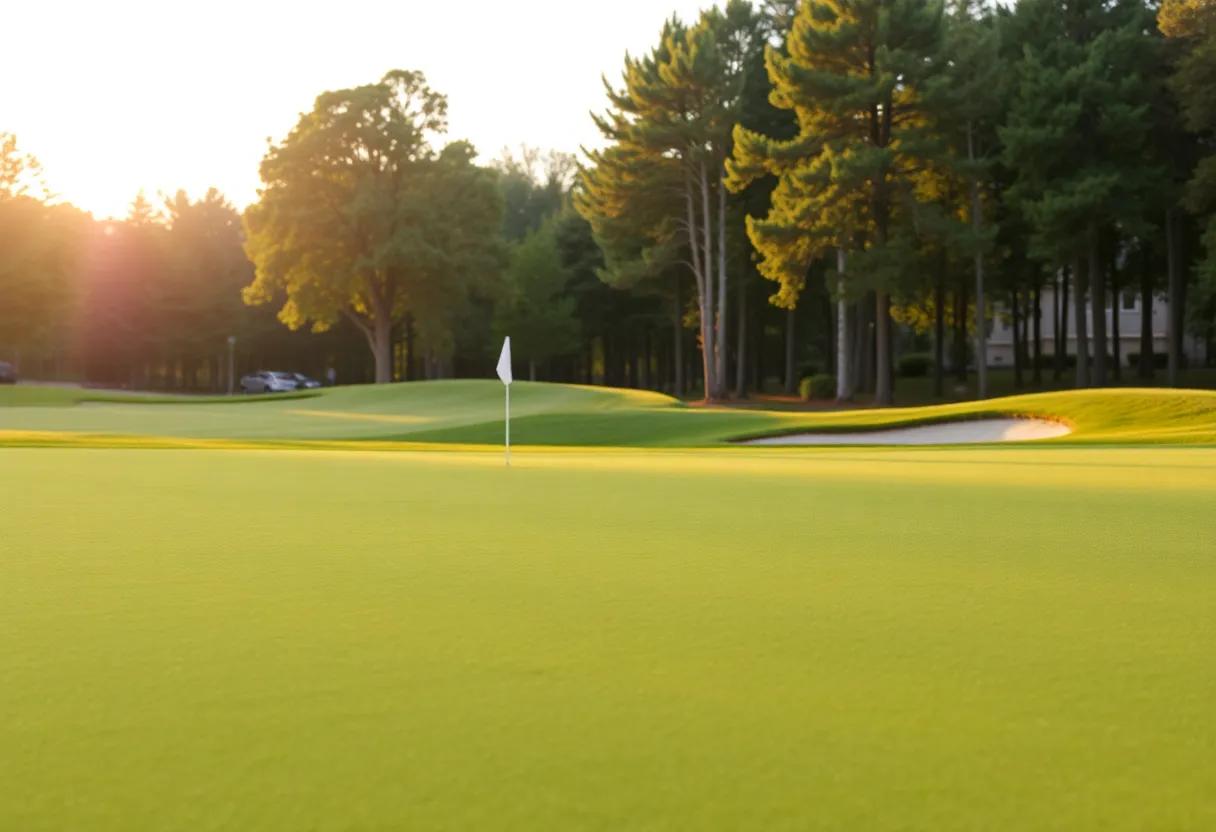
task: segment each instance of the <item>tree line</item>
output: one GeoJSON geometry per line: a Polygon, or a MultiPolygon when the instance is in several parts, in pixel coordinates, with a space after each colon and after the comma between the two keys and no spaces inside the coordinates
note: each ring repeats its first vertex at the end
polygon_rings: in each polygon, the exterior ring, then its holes
{"type": "MultiPolygon", "coordinates": [[[[230,336],[237,369],[288,368],[360,382],[491,375],[500,337],[508,334],[529,378],[652,388],[715,399],[746,395],[773,380],[790,393],[803,376],[821,374],[841,401],[862,394],[890,404],[902,357],[925,352],[940,396],[948,373],[976,372],[981,395],[987,395],[987,334],[998,318],[1013,331],[1015,377],[1100,386],[1123,380],[1119,315],[1085,314],[1084,298],[1100,311],[1123,294],[1168,299],[1167,383],[1178,384],[1186,333],[1210,344],[1216,332],[1216,175],[1212,139],[1216,118],[1216,3],[1211,0],[1021,0],[1009,6],[966,0],[731,0],[689,22],[670,18],[647,53],[626,57],[619,81],[605,80],[606,108],[593,115],[605,147],[575,156],[527,149],[483,163],[468,142],[447,139],[447,100],[417,71],[394,71],[365,86],[324,93],[261,161],[259,198],[241,213],[215,190],[194,201],[181,192],[153,204],[141,194],[123,221],[99,221],[44,192],[39,164],[7,134],[0,136],[0,349],[20,360],[24,374],[134,387],[224,390],[230,336]],[[1044,318],[1051,320],[1054,342],[1043,345],[1044,318]]],[[[1135,374],[1145,379],[1156,372],[1150,316],[1145,314],[1135,374]]]]}

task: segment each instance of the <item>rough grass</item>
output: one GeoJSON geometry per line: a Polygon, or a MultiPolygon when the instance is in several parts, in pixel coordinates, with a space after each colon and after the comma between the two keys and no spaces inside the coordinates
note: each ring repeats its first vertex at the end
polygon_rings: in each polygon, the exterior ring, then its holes
{"type": "Polygon", "coordinates": [[[678,830],[1204,830],[1216,828],[1216,611],[1216,449],[1017,448],[967,451],[530,450],[508,472],[491,453],[164,452],[3,450],[0,568],[0,829],[108,832],[175,829],[678,830]]]}
{"type": "MultiPolygon", "coordinates": [[[[688,407],[661,394],[560,385],[521,383],[512,388],[512,439],[522,446],[558,446],[709,447],[748,437],[810,430],[851,431],[995,416],[1032,416],[1068,422],[1074,432],[1052,444],[1216,444],[1216,392],[1139,389],[1056,392],[926,407],[804,413],[688,407]]],[[[356,441],[499,445],[503,442],[503,388],[496,382],[466,381],[341,388],[294,397],[273,396],[219,400],[143,399],[89,394],[75,407],[0,408],[0,444],[111,444],[141,437],[150,440],[236,440],[287,443],[356,441]]]]}

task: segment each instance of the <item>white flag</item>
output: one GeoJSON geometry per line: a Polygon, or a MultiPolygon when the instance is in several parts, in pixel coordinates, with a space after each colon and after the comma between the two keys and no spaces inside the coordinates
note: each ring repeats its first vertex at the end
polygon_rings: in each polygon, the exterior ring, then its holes
{"type": "Polygon", "coordinates": [[[510,338],[508,335],[505,339],[501,354],[497,366],[497,375],[505,385],[510,385],[513,381],[511,365],[511,359],[510,338]]]}

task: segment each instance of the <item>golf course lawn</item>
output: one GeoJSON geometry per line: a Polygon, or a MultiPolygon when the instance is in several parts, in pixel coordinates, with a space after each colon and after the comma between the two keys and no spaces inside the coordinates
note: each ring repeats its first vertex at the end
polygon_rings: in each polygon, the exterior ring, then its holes
{"type": "MultiPolygon", "coordinates": [[[[504,394],[498,381],[466,380],[336,388],[314,393],[225,399],[133,395],[62,389],[0,388],[0,446],[149,447],[173,438],[171,445],[214,446],[354,443],[367,449],[367,443],[498,446],[503,442],[504,394]]],[[[688,406],[660,393],[540,383],[518,383],[512,387],[512,438],[520,445],[564,447],[714,447],[744,438],[804,431],[859,431],[992,417],[1037,417],[1067,423],[1073,432],[1051,444],[1216,445],[1216,391],[1139,389],[1065,391],[925,407],[791,412],[688,406]]]]}
{"type": "MultiPolygon", "coordinates": [[[[1216,448],[1051,447],[949,450],[520,449],[508,471],[494,452],[0,448],[0,830],[192,830],[958,830],[1213,830],[1216,819],[1216,448]]],[[[0,416],[0,429],[42,430],[30,419],[38,406],[0,416]]],[[[99,407],[60,408],[86,421],[121,418],[99,407]]],[[[199,417],[173,435],[220,435],[199,417]]],[[[231,409],[303,408],[308,402],[248,403],[231,409]]]]}

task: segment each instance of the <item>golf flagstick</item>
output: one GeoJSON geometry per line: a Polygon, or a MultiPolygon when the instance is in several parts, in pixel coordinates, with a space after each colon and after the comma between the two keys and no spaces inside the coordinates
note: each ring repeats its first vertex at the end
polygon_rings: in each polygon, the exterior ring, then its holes
{"type": "Polygon", "coordinates": [[[510,467],[510,386],[513,380],[511,366],[510,336],[506,336],[496,370],[498,376],[505,386],[506,396],[505,427],[505,442],[506,466],[510,467]]]}

